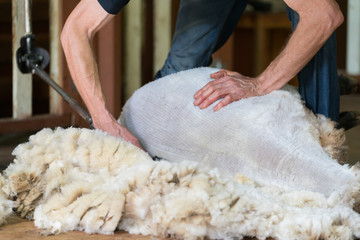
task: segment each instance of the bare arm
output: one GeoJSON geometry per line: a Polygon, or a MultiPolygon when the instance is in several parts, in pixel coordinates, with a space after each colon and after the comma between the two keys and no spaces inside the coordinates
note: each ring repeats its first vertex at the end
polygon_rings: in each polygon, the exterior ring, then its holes
{"type": "Polygon", "coordinates": [[[82,0],[71,13],[66,22],[61,35],[61,40],[72,78],[92,117],[93,123],[95,128],[105,131],[115,136],[119,136],[139,147],[141,147],[137,139],[125,128],[120,125],[108,110],[106,106],[104,96],[101,89],[97,65],[92,48],[92,40],[96,32],[115,16],[107,13],[96,0],[82,0]]]}
{"type": "Polygon", "coordinates": [[[335,0],[284,0],[288,5],[299,14],[300,18],[298,25],[284,49],[277,58],[273,60],[263,73],[254,78],[243,76],[241,74],[224,70],[210,76],[215,79],[197,92],[194,96],[195,99],[194,104],[199,106],[204,109],[217,100],[223,98],[213,109],[218,110],[222,107],[232,102],[243,98],[270,93],[271,91],[279,89],[287,83],[306,65],[322,46],[335,30],[343,21],[343,16],[335,0]]]}

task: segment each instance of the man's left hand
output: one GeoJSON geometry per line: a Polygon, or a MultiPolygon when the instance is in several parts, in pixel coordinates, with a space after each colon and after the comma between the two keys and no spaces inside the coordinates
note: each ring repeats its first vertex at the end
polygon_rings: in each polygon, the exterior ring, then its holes
{"type": "Polygon", "coordinates": [[[210,75],[211,79],[216,79],[208,83],[202,88],[195,93],[194,98],[194,105],[199,107],[201,109],[207,108],[210,105],[221,98],[223,98],[219,103],[214,106],[214,111],[218,111],[218,110],[234,101],[237,101],[241,99],[255,96],[259,96],[258,90],[259,82],[256,78],[252,78],[244,76],[239,73],[222,69],[219,71],[210,75]]]}

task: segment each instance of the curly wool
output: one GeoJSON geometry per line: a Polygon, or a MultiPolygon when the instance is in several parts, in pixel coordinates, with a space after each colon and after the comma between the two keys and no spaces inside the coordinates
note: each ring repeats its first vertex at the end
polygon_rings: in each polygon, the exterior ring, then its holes
{"type": "MultiPolygon", "coordinates": [[[[195,163],[186,161],[175,163],[164,161],[153,161],[148,154],[119,138],[113,137],[99,131],[73,128],[65,129],[59,128],[55,130],[45,129],[30,137],[29,142],[18,146],[14,151],[15,161],[5,170],[4,175],[8,182],[4,188],[10,196],[18,196],[18,205],[26,211],[26,215],[31,216],[31,209],[35,209],[34,215],[35,225],[50,234],[74,230],[81,230],[91,233],[111,234],[118,228],[132,233],[165,237],[169,236],[181,239],[194,239],[203,237],[228,239],[236,237],[254,236],[260,239],[271,237],[278,239],[350,239],[360,236],[360,216],[335,195],[327,197],[322,194],[308,191],[287,191],[274,187],[262,186],[241,175],[232,178],[221,176],[217,170],[201,168],[195,163]]],[[[351,171],[359,172],[355,167],[351,171]]]]}
{"type": "Polygon", "coordinates": [[[7,217],[8,217],[13,213],[12,209],[14,206],[13,200],[12,202],[9,198],[9,197],[2,189],[6,184],[6,180],[0,173],[0,226],[6,222],[7,217]]]}

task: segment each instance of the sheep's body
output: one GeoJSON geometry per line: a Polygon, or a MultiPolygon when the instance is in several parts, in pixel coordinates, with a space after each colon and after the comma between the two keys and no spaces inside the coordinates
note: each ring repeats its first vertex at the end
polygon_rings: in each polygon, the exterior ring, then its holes
{"type": "MultiPolygon", "coordinates": [[[[131,233],[192,239],[205,237],[230,239],[236,237],[255,236],[261,239],[272,237],[279,239],[348,239],[360,236],[360,215],[352,210],[359,187],[359,171],[356,166],[350,169],[340,165],[328,155],[338,153],[332,139],[341,139],[341,132],[335,130],[330,122],[318,120],[303,108],[297,96],[281,90],[263,97],[242,100],[214,114],[211,109],[197,110],[191,103],[192,94],[188,89],[192,86],[186,77],[203,81],[213,69],[204,68],[167,77],[170,84],[160,80],[139,90],[126,105],[124,113],[128,126],[139,138],[150,153],[172,161],[153,161],[148,154],[119,138],[113,137],[99,131],[72,128],[51,130],[45,129],[30,137],[29,142],[20,145],[14,150],[15,160],[4,172],[3,189],[7,196],[16,196],[18,209],[21,214],[35,220],[35,225],[49,233],[55,233],[73,230],[83,230],[89,233],[99,233],[110,234],[117,229],[123,229],[131,233]],[[238,119],[240,125],[234,125],[225,116],[238,119]],[[221,160],[228,163],[217,164],[214,159],[221,160]],[[223,122],[218,122],[215,117],[219,117],[223,122]],[[247,135],[240,139],[238,134],[247,135]],[[144,98],[144,102],[139,102],[139,98],[144,98]],[[150,92],[158,98],[151,97],[150,92]],[[186,81],[184,86],[180,80],[186,81]]],[[[0,211],[9,206],[9,202],[0,200],[0,211]]]]}
{"type": "Polygon", "coordinates": [[[270,236],[279,239],[315,239],[321,237],[325,239],[351,239],[355,236],[360,236],[360,216],[350,208],[333,197],[328,198],[318,193],[303,191],[286,191],[273,187],[262,187],[251,181],[239,176],[235,179],[219,176],[218,171],[198,167],[194,162],[173,163],[165,161],[154,161],[145,153],[122,140],[97,131],[70,128],[72,129],[43,130],[30,138],[29,142],[18,146],[14,151],[17,160],[4,172],[8,182],[6,190],[10,195],[18,195],[21,199],[21,209],[35,209],[34,217],[36,226],[51,234],[71,230],[83,230],[89,233],[101,233],[110,234],[118,228],[137,234],[151,234],[155,236],[170,236],[180,238],[193,239],[206,236],[210,238],[229,239],[234,237],[253,236],[263,239],[270,236]]]}
{"type": "Polygon", "coordinates": [[[344,140],[341,136],[343,132],[334,128],[334,123],[322,117],[317,118],[308,110],[304,106],[297,92],[279,90],[264,96],[245,99],[234,102],[217,112],[212,111],[212,106],[206,109],[201,110],[193,105],[193,94],[210,80],[210,74],[217,69],[207,68],[199,68],[173,74],[148,84],[135,92],[123,108],[123,118],[128,129],[138,138],[145,149],[152,155],[176,162],[184,160],[196,161],[206,166],[216,167],[225,175],[235,176],[234,174],[241,173],[263,185],[276,185],[282,188],[320,192],[328,196],[335,191],[342,193],[350,192],[349,186],[359,187],[356,179],[346,166],[340,166],[324,149],[333,148],[327,143],[322,147],[321,138],[333,139],[335,144],[341,145],[344,140]]]}

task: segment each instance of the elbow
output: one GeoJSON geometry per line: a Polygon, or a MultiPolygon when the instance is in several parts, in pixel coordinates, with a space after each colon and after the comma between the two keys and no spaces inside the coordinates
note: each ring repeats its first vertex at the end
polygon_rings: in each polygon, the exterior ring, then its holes
{"type": "Polygon", "coordinates": [[[331,17],[332,21],[332,27],[335,31],[344,21],[344,16],[339,8],[335,13],[333,13],[331,17]]]}
{"type": "Polygon", "coordinates": [[[75,29],[74,24],[68,19],[65,24],[62,30],[60,37],[60,41],[64,51],[66,52],[70,45],[69,45],[72,40],[70,39],[74,39],[73,33],[74,35],[75,29]]]}
{"type": "Polygon", "coordinates": [[[67,25],[65,25],[62,31],[60,36],[60,40],[61,44],[65,51],[65,49],[67,44],[65,43],[68,41],[69,37],[69,31],[66,26],[67,25]]]}
{"type": "Polygon", "coordinates": [[[71,47],[71,45],[76,45],[83,44],[85,40],[86,42],[90,42],[93,37],[93,33],[92,35],[85,26],[81,24],[75,19],[71,18],[71,15],[67,20],[62,30],[60,37],[61,44],[65,52],[66,53],[71,47]]]}
{"type": "Polygon", "coordinates": [[[324,25],[329,32],[331,33],[335,31],[344,21],[344,17],[339,7],[337,6],[332,9],[326,12],[323,17],[323,21],[324,25]]]}

